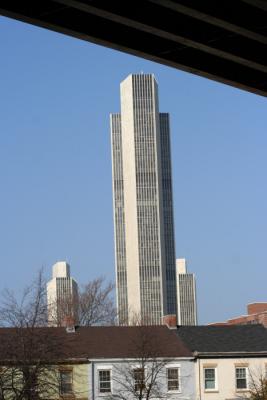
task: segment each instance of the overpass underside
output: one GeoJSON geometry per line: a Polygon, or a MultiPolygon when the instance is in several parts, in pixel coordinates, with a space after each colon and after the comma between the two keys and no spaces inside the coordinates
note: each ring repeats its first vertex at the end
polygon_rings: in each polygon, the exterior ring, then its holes
{"type": "Polygon", "coordinates": [[[138,56],[224,83],[267,97],[267,0],[261,0],[123,0],[119,1],[115,0],[37,0],[33,1],[21,0],[0,0],[0,13],[5,16],[13,18],[62,33],[138,56]]]}

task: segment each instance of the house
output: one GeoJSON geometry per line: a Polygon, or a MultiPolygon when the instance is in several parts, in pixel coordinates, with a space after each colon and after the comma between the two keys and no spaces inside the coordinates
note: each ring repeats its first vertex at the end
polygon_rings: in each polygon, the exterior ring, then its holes
{"type": "Polygon", "coordinates": [[[110,399],[137,399],[137,393],[151,391],[151,398],[156,399],[165,396],[169,399],[186,399],[191,400],[195,399],[194,357],[191,352],[184,344],[176,334],[176,330],[169,329],[165,326],[122,326],[120,327],[102,327],[80,328],[77,333],[84,336],[84,348],[91,348],[87,356],[90,360],[89,369],[89,387],[92,400],[99,400],[106,396],[110,399]]]}
{"type": "Polygon", "coordinates": [[[251,387],[258,384],[260,378],[266,378],[267,368],[267,330],[260,324],[258,325],[209,326],[180,326],[177,330],[178,335],[193,353],[195,357],[195,375],[197,391],[196,396],[196,400],[229,400],[247,398],[251,387]]]}
{"type": "Polygon", "coordinates": [[[69,334],[65,328],[0,328],[0,400],[31,399],[63,399],[66,397],[69,399],[87,400],[89,395],[88,382],[88,367],[89,361],[85,353],[77,345],[77,340],[75,336],[75,330],[71,330],[69,334]]]}
{"type": "Polygon", "coordinates": [[[266,377],[267,367],[267,330],[261,325],[205,326],[180,326],[170,328],[163,326],[66,327],[21,328],[0,328],[0,400],[16,400],[15,390],[27,398],[30,391],[34,398],[80,400],[127,399],[131,400],[144,397],[149,393],[151,399],[167,398],[171,400],[230,400],[247,398],[252,384],[257,384],[260,377],[266,377]]]}
{"type": "Polygon", "coordinates": [[[149,391],[153,399],[165,396],[171,399],[183,399],[194,400],[196,395],[194,368],[194,358],[191,352],[177,335],[176,331],[165,326],[151,326],[121,327],[74,327],[62,328],[56,327],[30,328],[0,328],[0,396],[2,400],[16,399],[14,392],[18,391],[25,395],[29,393],[38,393],[42,398],[61,399],[94,400],[119,398],[136,399],[138,393],[145,393],[149,391]]]}

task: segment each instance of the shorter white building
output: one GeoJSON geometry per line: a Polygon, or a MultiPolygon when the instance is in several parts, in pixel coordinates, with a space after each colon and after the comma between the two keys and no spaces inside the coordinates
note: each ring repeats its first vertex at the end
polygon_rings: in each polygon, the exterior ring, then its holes
{"type": "Polygon", "coordinates": [[[47,284],[47,299],[48,321],[48,326],[61,326],[65,325],[67,321],[71,320],[74,324],[78,324],[78,287],[77,283],[70,275],[70,268],[69,264],[64,261],[60,261],[53,265],[52,270],[52,278],[47,284]]]}
{"type": "Polygon", "coordinates": [[[261,325],[239,325],[234,326],[210,326],[178,327],[178,335],[190,349],[193,353],[195,357],[195,375],[197,391],[196,392],[196,400],[239,400],[249,398],[252,388],[260,386],[260,379],[266,379],[267,373],[267,330],[261,325]]]}
{"type": "Polygon", "coordinates": [[[142,397],[151,399],[196,400],[196,393],[194,367],[194,357],[178,336],[176,329],[170,329],[165,326],[132,326],[118,327],[96,327],[80,328],[79,332],[81,344],[83,340],[89,344],[84,346],[90,354],[89,359],[89,399],[100,400],[105,397],[111,400],[133,400],[142,397]],[[148,389],[150,394],[146,397],[148,389]]]}
{"type": "Polygon", "coordinates": [[[177,321],[178,325],[197,325],[197,315],[196,292],[196,287],[195,276],[191,273],[187,273],[186,259],[182,258],[176,259],[177,294],[177,321]]]}

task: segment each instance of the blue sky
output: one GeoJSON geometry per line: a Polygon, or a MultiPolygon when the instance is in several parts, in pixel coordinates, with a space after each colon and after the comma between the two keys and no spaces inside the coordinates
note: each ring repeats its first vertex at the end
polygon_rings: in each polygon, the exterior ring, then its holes
{"type": "Polygon", "coordinates": [[[177,257],[186,257],[190,271],[196,273],[199,319],[200,324],[221,320],[245,313],[245,304],[255,301],[266,301],[266,276],[267,256],[266,247],[267,227],[266,148],[267,144],[266,99],[180,71],[115,51],[2,17],[0,21],[1,70],[0,79],[0,174],[1,193],[0,222],[0,265],[1,271],[0,290],[7,287],[18,291],[32,280],[36,272],[43,266],[49,277],[54,261],[65,259],[71,264],[72,274],[80,284],[101,275],[114,279],[114,264],[109,113],[119,111],[119,84],[129,73],[154,73],[159,84],[160,111],[170,113],[171,121],[173,177],[177,257]]]}

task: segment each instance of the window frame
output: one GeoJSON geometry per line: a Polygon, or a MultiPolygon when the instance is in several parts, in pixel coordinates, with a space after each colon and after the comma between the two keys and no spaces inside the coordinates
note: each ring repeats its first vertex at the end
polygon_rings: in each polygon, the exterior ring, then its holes
{"type": "Polygon", "coordinates": [[[145,387],[144,388],[144,392],[146,391],[146,387],[145,383],[146,381],[145,377],[146,373],[146,369],[145,367],[141,367],[135,366],[132,371],[133,375],[133,380],[134,390],[137,394],[139,392],[140,394],[140,388],[138,389],[137,385],[138,386],[140,387],[140,383],[138,384],[137,382],[138,382],[136,378],[135,373],[138,371],[142,371],[142,380],[145,387]]]}
{"type": "Polygon", "coordinates": [[[167,389],[167,393],[180,393],[182,392],[181,377],[181,365],[179,364],[167,364],[166,367],[166,371],[167,389]],[[170,390],[169,389],[169,380],[168,371],[173,369],[178,371],[178,389],[170,390]]]}
{"type": "Polygon", "coordinates": [[[204,365],[203,368],[203,375],[204,391],[207,392],[218,392],[218,378],[217,365],[204,365]],[[212,388],[207,388],[206,385],[206,380],[208,380],[208,378],[206,378],[206,370],[214,370],[214,387],[212,388]]]}
{"type": "Polygon", "coordinates": [[[73,369],[71,368],[63,368],[59,370],[59,392],[61,396],[72,396],[73,394],[73,369]],[[67,382],[67,386],[69,384],[71,388],[71,390],[69,391],[63,391],[62,389],[63,387],[62,374],[69,374],[71,378],[70,381],[71,382],[67,382]]]}
{"type": "Polygon", "coordinates": [[[249,389],[249,384],[248,380],[249,376],[248,371],[248,366],[246,365],[235,365],[235,390],[239,392],[240,391],[248,391],[249,389]],[[237,370],[241,370],[239,369],[245,370],[245,378],[240,378],[237,377],[237,370]],[[243,380],[245,379],[246,385],[246,387],[242,387],[240,389],[237,385],[238,380],[243,380]]]}
{"type": "Polygon", "coordinates": [[[112,366],[100,365],[101,366],[97,366],[97,385],[98,395],[101,396],[109,396],[113,393],[112,374],[112,366]],[[109,379],[110,385],[110,391],[101,391],[100,384],[100,372],[109,372],[109,373],[110,381],[109,379]]]}

